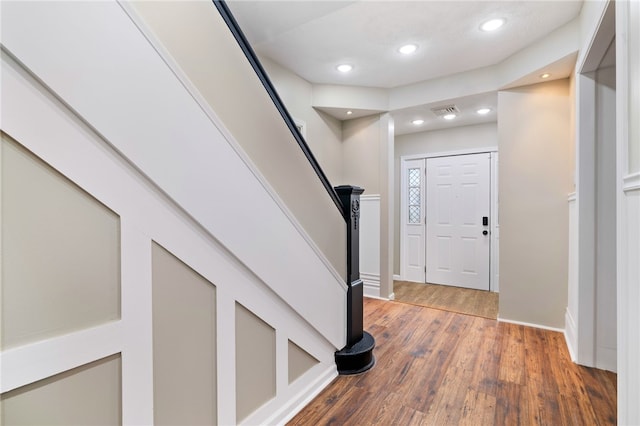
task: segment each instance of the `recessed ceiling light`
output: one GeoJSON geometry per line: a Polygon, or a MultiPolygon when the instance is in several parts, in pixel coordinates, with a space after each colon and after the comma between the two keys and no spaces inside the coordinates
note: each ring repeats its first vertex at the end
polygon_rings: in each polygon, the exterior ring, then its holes
{"type": "Polygon", "coordinates": [[[443,116],[444,119],[448,120],[452,120],[457,117],[456,116],[455,114],[447,114],[443,116]]]}
{"type": "Polygon", "coordinates": [[[405,54],[410,54],[414,53],[417,49],[418,46],[414,44],[408,44],[403,46],[398,49],[400,53],[405,54]]]}
{"type": "Polygon", "coordinates": [[[540,75],[540,78],[545,79],[549,78],[552,75],[548,73],[543,73],[545,74],[540,75]]]}
{"type": "Polygon", "coordinates": [[[481,30],[488,32],[497,30],[499,28],[504,25],[506,19],[500,18],[497,19],[492,19],[488,21],[485,22],[480,26],[481,30]]]}
{"type": "Polygon", "coordinates": [[[354,114],[353,113],[353,111],[350,110],[345,113],[348,115],[354,114]]]}
{"type": "Polygon", "coordinates": [[[417,119],[412,121],[412,124],[416,125],[420,125],[424,123],[424,120],[420,119],[417,119]]]}
{"type": "Polygon", "coordinates": [[[353,66],[348,64],[341,64],[336,67],[338,71],[343,72],[341,73],[346,73],[352,70],[353,68],[353,66]]]}
{"type": "Polygon", "coordinates": [[[488,114],[491,110],[490,108],[481,108],[477,110],[476,113],[482,115],[488,114]]]}

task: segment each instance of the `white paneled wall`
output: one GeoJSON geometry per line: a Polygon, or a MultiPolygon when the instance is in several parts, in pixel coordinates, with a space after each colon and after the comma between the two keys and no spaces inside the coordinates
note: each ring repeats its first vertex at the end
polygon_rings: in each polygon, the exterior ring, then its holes
{"type": "Polygon", "coordinates": [[[640,284],[640,173],[634,173],[626,176],[623,180],[622,210],[619,218],[622,222],[619,245],[621,256],[618,263],[622,267],[618,270],[619,284],[618,305],[618,367],[619,417],[620,424],[638,424],[640,420],[640,408],[638,402],[640,395],[640,364],[638,360],[640,356],[640,284]]]}
{"type": "Polygon", "coordinates": [[[123,424],[150,424],[154,422],[152,315],[152,243],[156,242],[215,287],[217,419],[218,424],[236,424],[236,336],[235,311],[237,302],[275,330],[275,397],[243,419],[248,424],[279,424],[337,375],[332,353],[345,344],[346,284],[318,253],[248,164],[244,163],[232,138],[206,105],[200,104],[147,41],[118,2],[52,3],[17,2],[2,5],[2,130],[120,217],[121,319],[7,349],[0,354],[0,393],[6,392],[111,355],[121,354],[122,416],[123,424]],[[289,340],[320,362],[289,384],[288,345],[289,340]]]}
{"type": "Polygon", "coordinates": [[[640,81],[638,77],[640,73],[640,1],[615,1],[616,29],[616,98],[617,180],[617,277],[618,285],[617,304],[618,348],[617,355],[618,377],[618,424],[640,425],[640,358],[640,274],[640,120],[640,81]]]}
{"type": "Polygon", "coordinates": [[[380,297],[380,195],[374,194],[372,195],[362,195],[360,199],[361,212],[360,221],[360,276],[364,284],[364,295],[372,297],[380,297]]]}
{"type": "Polygon", "coordinates": [[[578,312],[579,290],[577,278],[578,274],[577,254],[578,234],[577,212],[576,205],[576,194],[573,193],[568,196],[569,210],[569,250],[568,259],[569,263],[568,268],[568,304],[565,316],[565,336],[569,352],[573,361],[576,362],[577,347],[577,338],[578,312]]]}

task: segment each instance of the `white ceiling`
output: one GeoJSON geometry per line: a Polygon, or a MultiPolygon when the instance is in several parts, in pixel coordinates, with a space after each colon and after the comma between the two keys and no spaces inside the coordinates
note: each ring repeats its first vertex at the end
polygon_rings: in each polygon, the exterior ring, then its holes
{"type": "MultiPolygon", "coordinates": [[[[572,20],[579,14],[583,0],[531,1],[324,1],[263,1],[231,0],[228,4],[254,49],[261,55],[269,58],[314,84],[330,84],[384,88],[388,89],[497,64],[572,20]],[[506,18],[507,22],[500,30],[492,33],[482,32],[479,27],[482,22],[495,17],[506,18]],[[397,49],[405,43],[419,44],[418,52],[409,56],[400,54],[397,49]],[[335,67],[341,63],[349,63],[355,68],[348,74],[339,73],[335,67]]],[[[495,110],[496,94],[490,93],[467,99],[449,100],[459,106],[463,102],[472,108],[477,104],[486,104],[495,110]]],[[[396,124],[416,113],[412,111],[393,111],[396,124]]],[[[491,117],[468,117],[465,124],[495,120],[495,114],[491,117]]],[[[435,128],[426,122],[422,129],[398,128],[396,134],[435,128]]],[[[461,119],[453,123],[440,124],[446,126],[464,125],[461,119]]],[[[340,114],[331,114],[344,120],[340,114]]],[[[416,106],[428,109],[433,106],[416,106]]]]}
{"type": "Polygon", "coordinates": [[[392,115],[394,119],[395,127],[395,134],[398,135],[428,130],[435,130],[457,126],[463,126],[491,122],[495,122],[497,118],[497,92],[489,92],[455,99],[445,100],[434,103],[393,111],[392,115]],[[455,105],[460,111],[454,122],[447,121],[435,115],[430,109],[450,105],[455,105]],[[490,108],[491,110],[487,115],[479,115],[474,112],[481,108],[490,108]],[[424,120],[424,124],[416,125],[412,124],[412,120],[420,119],[424,120]]]}

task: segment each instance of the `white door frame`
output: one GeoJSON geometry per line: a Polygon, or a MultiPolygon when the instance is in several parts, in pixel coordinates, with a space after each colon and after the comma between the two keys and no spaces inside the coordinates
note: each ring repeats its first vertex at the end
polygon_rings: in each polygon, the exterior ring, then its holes
{"type": "MultiPolygon", "coordinates": [[[[490,201],[491,205],[490,230],[491,232],[490,261],[490,280],[489,287],[491,292],[499,292],[499,229],[498,206],[498,146],[493,146],[489,147],[481,148],[409,155],[400,156],[400,178],[401,186],[405,179],[402,175],[403,167],[406,161],[420,159],[483,153],[491,153],[490,201]]],[[[405,280],[405,256],[404,249],[406,230],[406,224],[403,218],[406,217],[407,195],[401,188],[400,193],[400,271],[400,278],[405,280]]]]}
{"type": "MultiPolygon", "coordinates": [[[[597,279],[595,266],[597,261],[597,243],[596,236],[598,221],[596,214],[596,198],[598,178],[595,166],[598,159],[597,148],[599,143],[595,129],[596,122],[598,118],[598,100],[596,96],[597,83],[589,74],[597,71],[606,52],[616,35],[615,20],[615,2],[609,2],[602,8],[602,15],[593,37],[581,60],[576,65],[575,79],[576,89],[576,197],[577,243],[576,264],[572,265],[577,276],[577,312],[570,312],[568,308],[566,317],[572,317],[572,323],[565,319],[566,324],[572,324],[576,329],[572,331],[572,338],[567,340],[577,363],[592,367],[605,368],[598,363],[596,334],[598,325],[597,306],[597,279]]],[[[617,87],[616,97],[625,92],[623,87],[617,87]]],[[[616,47],[623,40],[616,38],[616,47]]],[[[620,323],[616,330],[620,334],[620,323]]],[[[618,336],[618,347],[621,342],[618,336]]],[[[620,130],[617,125],[616,132],[620,130]]],[[[620,220],[618,213],[616,219],[620,220]]]]}

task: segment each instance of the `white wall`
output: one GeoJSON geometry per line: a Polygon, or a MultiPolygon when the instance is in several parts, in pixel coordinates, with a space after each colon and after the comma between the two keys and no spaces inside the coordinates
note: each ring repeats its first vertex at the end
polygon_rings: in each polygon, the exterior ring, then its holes
{"type": "Polygon", "coordinates": [[[613,13],[613,4],[606,2],[590,2],[585,4],[581,13],[581,48],[576,70],[575,88],[576,122],[575,178],[576,204],[575,224],[577,237],[576,244],[576,275],[577,291],[569,293],[571,297],[577,297],[577,301],[569,300],[567,317],[571,320],[570,326],[575,328],[575,332],[567,333],[574,336],[575,341],[568,340],[569,345],[575,345],[572,349],[578,363],[589,366],[596,366],[596,318],[597,296],[596,257],[597,208],[596,167],[597,161],[598,131],[602,132],[602,122],[599,123],[598,101],[597,97],[598,85],[594,71],[598,69],[615,35],[615,17],[613,13]]]}
{"type": "Polygon", "coordinates": [[[616,23],[614,3],[609,1],[586,5],[582,11],[583,45],[576,69],[576,194],[576,213],[572,227],[576,227],[576,257],[573,265],[577,290],[571,290],[567,314],[568,343],[578,363],[616,371],[616,332],[617,254],[617,198],[617,150],[615,141],[618,134],[616,112],[619,95],[616,90],[616,23]]]}
{"type": "Polygon", "coordinates": [[[380,198],[379,194],[371,195],[362,194],[360,201],[361,210],[360,225],[360,276],[364,285],[364,296],[380,297],[380,202],[380,198]]]}
{"type": "Polygon", "coordinates": [[[640,99],[640,25],[640,1],[617,1],[615,5],[616,17],[616,75],[617,91],[616,95],[617,183],[617,235],[618,239],[617,248],[618,314],[617,318],[618,332],[618,424],[640,424],[640,362],[640,326],[640,260],[640,180],[640,99]]]}
{"type": "Polygon", "coordinates": [[[576,194],[572,193],[568,195],[569,217],[569,235],[568,258],[568,299],[565,317],[565,338],[572,361],[577,362],[578,339],[579,309],[579,297],[578,268],[578,230],[577,215],[576,194]]]}
{"type": "Polygon", "coordinates": [[[570,115],[569,80],[553,81],[499,92],[498,107],[500,225],[500,296],[499,319],[521,322],[554,328],[564,328],[564,315],[567,304],[568,214],[567,196],[571,187],[569,176],[570,115]]]}
{"type": "Polygon", "coordinates": [[[640,5],[637,1],[585,2],[581,15],[581,49],[577,67],[577,151],[576,162],[578,191],[583,186],[578,198],[579,253],[580,257],[578,307],[580,314],[577,348],[583,355],[583,361],[579,355],[578,360],[581,364],[594,365],[596,357],[593,353],[598,339],[594,310],[601,304],[596,298],[594,265],[596,261],[596,184],[597,168],[603,160],[595,157],[603,149],[596,144],[596,94],[606,93],[606,89],[596,87],[596,76],[587,74],[597,69],[611,41],[615,36],[616,52],[615,137],[616,141],[615,186],[616,234],[617,330],[618,424],[640,424],[640,363],[640,330],[637,326],[640,322],[640,261],[640,172],[640,94],[638,77],[640,70],[640,29],[637,24],[640,20],[640,5]]]}
{"type": "MultiPolygon", "coordinates": [[[[580,89],[580,111],[583,117],[578,150],[572,154],[580,153],[578,192],[570,207],[570,218],[569,297],[566,318],[567,341],[575,362],[616,372],[616,324],[617,264],[616,229],[616,98],[615,65],[609,65],[594,72],[579,75],[580,89]]],[[[608,48],[609,56],[614,52],[615,43],[608,48]]]]}
{"type": "Polygon", "coordinates": [[[497,123],[486,123],[478,125],[459,127],[441,130],[402,135],[395,137],[394,162],[394,186],[395,190],[394,211],[394,248],[393,255],[394,259],[393,268],[394,274],[400,275],[400,184],[401,180],[400,157],[406,155],[427,154],[479,148],[497,147],[498,142],[497,123]]]}
{"type": "MultiPolygon", "coordinates": [[[[596,342],[595,367],[616,372],[616,342],[617,338],[616,327],[616,287],[617,283],[616,272],[616,148],[615,138],[616,130],[616,98],[615,75],[616,71],[615,66],[597,70],[595,74],[596,84],[596,187],[596,259],[595,267],[596,297],[595,319],[596,323],[596,342]]],[[[610,52],[614,52],[615,44],[610,47],[610,52]]]]}

